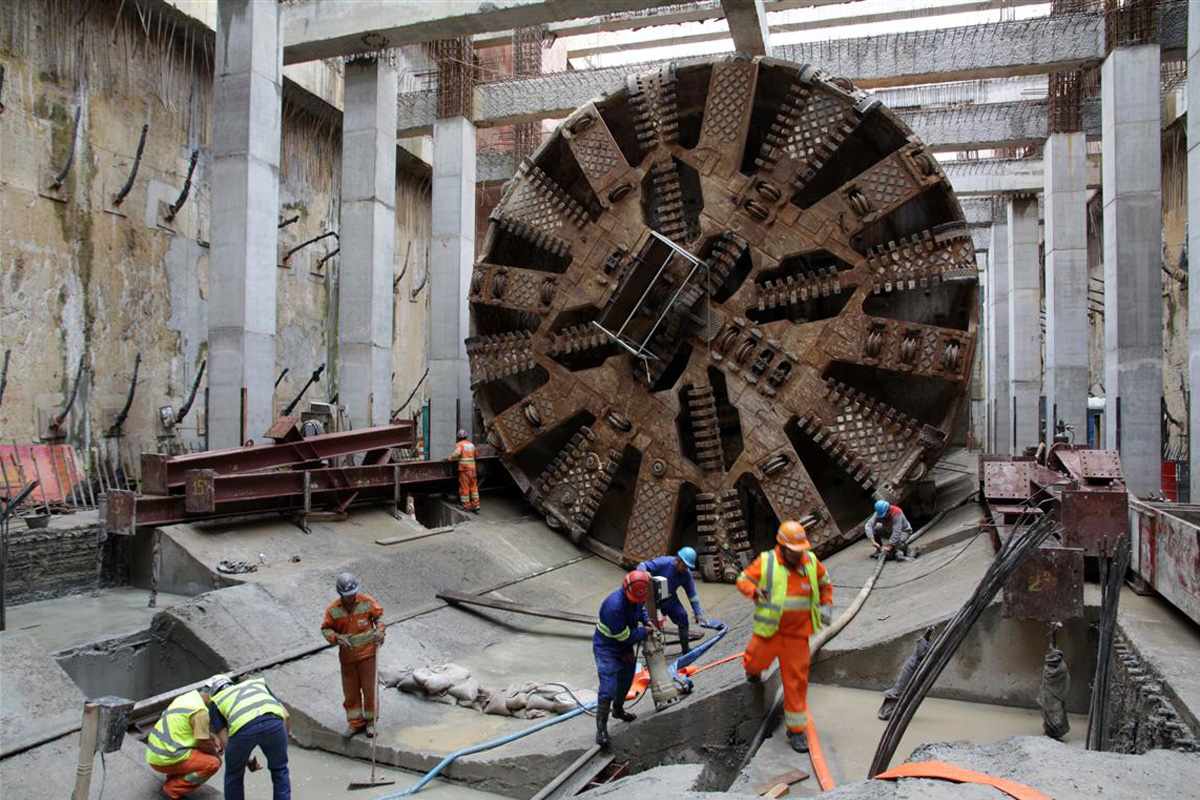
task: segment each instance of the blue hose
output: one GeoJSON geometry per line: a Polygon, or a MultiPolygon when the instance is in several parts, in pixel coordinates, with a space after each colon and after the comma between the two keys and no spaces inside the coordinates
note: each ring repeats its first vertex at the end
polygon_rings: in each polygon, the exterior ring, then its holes
{"type": "MultiPolygon", "coordinates": [[[[551,717],[523,730],[457,750],[445,756],[439,763],[412,786],[400,791],[381,796],[376,800],[395,800],[416,794],[459,758],[499,747],[562,722],[569,720],[595,708],[597,703],[593,702],[560,715],[551,717]]],[[[678,670],[690,664],[724,637],[729,629],[723,623],[713,620],[702,626],[717,631],[716,635],[706,640],[694,649],[676,659],[670,665],[677,681],[682,681],[690,692],[692,684],[690,679],[678,675],[678,670]]]]}

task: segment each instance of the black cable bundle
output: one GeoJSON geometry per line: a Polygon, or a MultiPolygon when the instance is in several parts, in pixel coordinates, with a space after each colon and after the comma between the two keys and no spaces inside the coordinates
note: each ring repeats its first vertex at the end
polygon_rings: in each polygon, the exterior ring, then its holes
{"type": "Polygon", "coordinates": [[[1130,539],[1126,536],[1118,540],[1113,556],[1099,558],[1102,599],[1099,627],[1099,640],[1097,661],[1092,685],[1086,746],[1088,750],[1102,751],[1107,749],[1105,745],[1106,710],[1109,691],[1112,650],[1121,587],[1130,562],[1130,539]]]}
{"type": "Polygon", "coordinates": [[[1016,569],[1057,527],[1050,515],[1044,515],[1026,528],[1014,527],[1013,533],[1000,549],[974,593],[943,629],[901,694],[878,746],[867,777],[872,777],[887,769],[908,725],[926,695],[975,623],[1016,569]]]}

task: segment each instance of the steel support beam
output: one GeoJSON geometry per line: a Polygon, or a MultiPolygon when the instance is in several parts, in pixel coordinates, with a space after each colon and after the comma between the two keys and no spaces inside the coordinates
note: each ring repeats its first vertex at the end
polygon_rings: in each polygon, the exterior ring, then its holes
{"type": "Polygon", "coordinates": [[[215,470],[218,474],[245,473],[309,463],[358,453],[385,451],[392,448],[412,448],[415,444],[415,424],[411,421],[402,421],[392,425],[317,436],[293,442],[211,451],[175,456],[152,453],[142,453],[142,489],[149,494],[164,495],[183,490],[186,472],[202,469],[215,470]]]}
{"type": "Polygon", "coordinates": [[[770,40],[763,0],[721,0],[721,4],[735,51],[751,55],[764,56],[771,54],[770,40]]]}

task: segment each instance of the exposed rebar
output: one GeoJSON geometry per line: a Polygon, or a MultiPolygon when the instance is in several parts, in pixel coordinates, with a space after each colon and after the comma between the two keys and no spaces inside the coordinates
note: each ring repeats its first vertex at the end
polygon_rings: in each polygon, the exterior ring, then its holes
{"type": "Polygon", "coordinates": [[[122,435],[122,428],[127,419],[134,397],[140,369],[141,355],[139,351],[135,357],[135,363],[131,380],[125,403],[123,407],[108,430],[107,435],[111,437],[118,437],[122,435]]]}
{"type": "Polygon", "coordinates": [[[189,412],[195,400],[200,382],[205,371],[206,365],[206,360],[202,360],[201,364],[194,380],[188,397],[184,404],[176,414],[174,418],[174,425],[180,424],[189,412]]]}

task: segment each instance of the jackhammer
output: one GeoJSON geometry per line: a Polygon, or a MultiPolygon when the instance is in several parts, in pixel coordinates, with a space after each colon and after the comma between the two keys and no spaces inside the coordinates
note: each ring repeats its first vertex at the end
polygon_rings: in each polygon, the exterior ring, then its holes
{"type": "Polygon", "coordinates": [[[666,577],[653,577],[651,585],[651,591],[646,604],[646,610],[651,622],[651,627],[642,645],[642,654],[649,674],[651,694],[656,711],[679,701],[683,695],[690,692],[692,688],[690,680],[682,679],[688,682],[682,686],[677,680],[665,657],[664,638],[661,628],[662,620],[658,611],[659,604],[668,597],[667,589],[668,585],[666,577]]]}

